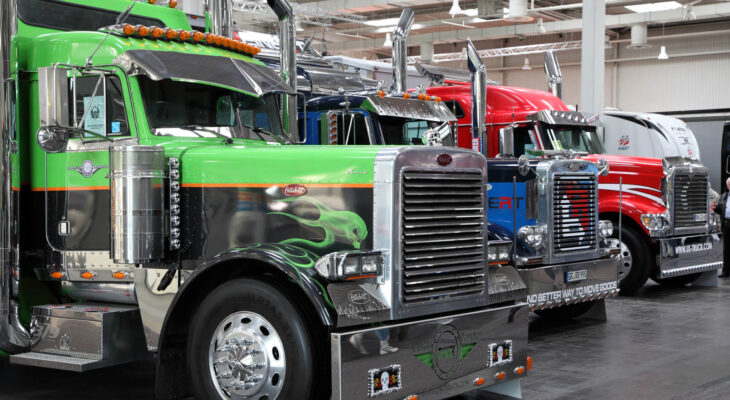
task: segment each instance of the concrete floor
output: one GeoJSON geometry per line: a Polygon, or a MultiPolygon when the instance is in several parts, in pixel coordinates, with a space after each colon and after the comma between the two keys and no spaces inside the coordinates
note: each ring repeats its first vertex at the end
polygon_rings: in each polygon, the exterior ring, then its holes
{"type": "MultiPolygon", "coordinates": [[[[557,324],[533,316],[531,320],[530,353],[534,360],[534,368],[522,384],[523,398],[531,399],[730,399],[730,282],[721,279],[719,288],[690,288],[671,289],[649,284],[636,297],[607,300],[608,322],[578,319],[557,324]]],[[[154,370],[151,363],[139,363],[81,374],[15,366],[0,367],[0,399],[26,400],[35,399],[153,399],[154,370]]],[[[467,397],[471,400],[493,400],[501,397],[480,394],[467,397]]]]}

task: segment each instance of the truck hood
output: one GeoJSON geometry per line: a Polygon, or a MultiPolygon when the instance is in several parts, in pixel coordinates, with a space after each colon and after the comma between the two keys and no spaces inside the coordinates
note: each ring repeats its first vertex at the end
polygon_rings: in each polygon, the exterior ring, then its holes
{"type": "Polygon", "coordinates": [[[609,175],[599,177],[599,190],[619,192],[619,184],[624,195],[636,196],[650,203],[646,206],[658,212],[664,208],[664,202],[662,198],[661,183],[664,176],[662,159],[602,154],[591,154],[583,158],[597,163],[603,157],[609,164],[609,175]]]}

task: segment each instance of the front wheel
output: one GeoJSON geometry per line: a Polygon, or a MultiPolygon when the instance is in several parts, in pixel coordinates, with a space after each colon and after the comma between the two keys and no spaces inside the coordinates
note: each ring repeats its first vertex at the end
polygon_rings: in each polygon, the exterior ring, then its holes
{"type": "Polygon", "coordinates": [[[621,243],[618,240],[618,229],[614,230],[613,239],[610,240],[611,247],[615,247],[619,245],[621,250],[618,274],[618,285],[620,289],[620,294],[625,295],[635,295],[638,290],[643,287],[648,278],[652,267],[649,247],[643,239],[641,235],[624,224],[621,230],[622,234],[621,243]]]}
{"type": "Polygon", "coordinates": [[[206,297],[194,316],[187,344],[187,359],[188,375],[196,399],[241,399],[264,400],[287,399],[310,399],[313,386],[313,364],[312,341],[300,313],[287,296],[266,282],[249,279],[238,279],[219,286],[206,297]]]}

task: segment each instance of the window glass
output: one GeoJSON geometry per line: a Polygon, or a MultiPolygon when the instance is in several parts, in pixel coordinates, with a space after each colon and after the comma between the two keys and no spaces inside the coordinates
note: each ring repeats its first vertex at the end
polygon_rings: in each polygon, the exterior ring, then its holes
{"type": "MultiPolygon", "coordinates": [[[[113,75],[76,76],[74,89],[74,80],[69,78],[69,85],[71,89],[69,94],[71,118],[68,119],[74,123],[81,122],[80,126],[84,129],[102,136],[126,136],[130,134],[120,79],[113,75]]],[[[91,133],[84,133],[84,137],[96,137],[91,133]]]]}
{"type": "MultiPolygon", "coordinates": [[[[436,129],[443,124],[442,122],[432,121],[415,120],[398,117],[387,117],[379,116],[378,118],[385,145],[423,145],[423,135],[429,129],[436,129]]],[[[443,146],[455,146],[453,135],[451,131],[451,126],[444,127],[441,137],[443,146]]]]}
{"type": "Polygon", "coordinates": [[[369,145],[370,143],[369,133],[367,125],[366,116],[360,113],[351,113],[346,115],[342,114],[338,114],[338,144],[357,145],[369,145]]]}
{"type": "Polygon", "coordinates": [[[138,77],[150,127],[155,135],[166,136],[197,137],[223,137],[283,142],[283,133],[275,94],[258,97],[215,86],[189,82],[182,82],[166,79],[154,81],[145,76],[138,77]]]}
{"type": "Polygon", "coordinates": [[[571,150],[578,152],[586,152],[590,154],[601,154],[605,153],[605,149],[601,140],[595,128],[591,126],[561,126],[542,124],[540,126],[541,137],[545,145],[551,149],[558,150],[562,149],[571,150]]]}
{"type": "Polygon", "coordinates": [[[516,158],[522,156],[520,155],[527,154],[529,158],[531,156],[530,151],[534,151],[535,147],[532,141],[532,138],[530,134],[532,127],[521,126],[514,128],[514,149],[515,153],[514,155],[516,158]]]}
{"type": "MultiPolygon", "coordinates": [[[[18,15],[23,22],[29,25],[64,31],[95,31],[100,28],[113,25],[120,12],[112,11],[55,0],[18,0],[18,15]]],[[[140,24],[150,26],[166,27],[161,20],[150,18],[130,15],[125,22],[133,25],[140,24]]]]}
{"type": "Polygon", "coordinates": [[[444,103],[454,114],[458,119],[465,117],[465,112],[461,105],[456,101],[444,101],[444,103]]]}

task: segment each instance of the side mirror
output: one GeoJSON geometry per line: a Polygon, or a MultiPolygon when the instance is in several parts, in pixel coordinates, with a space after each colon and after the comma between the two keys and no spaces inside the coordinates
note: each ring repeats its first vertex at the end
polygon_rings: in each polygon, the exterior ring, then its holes
{"type": "Polygon", "coordinates": [[[508,126],[499,130],[499,149],[500,157],[505,158],[509,158],[514,157],[514,130],[512,126],[508,126]]]}
{"type": "Polygon", "coordinates": [[[597,164],[599,174],[603,176],[607,176],[609,173],[609,168],[610,170],[609,163],[604,158],[600,158],[597,164]]]}
{"type": "Polygon", "coordinates": [[[55,126],[41,126],[37,133],[37,141],[40,147],[45,151],[49,153],[57,153],[65,150],[69,140],[69,134],[70,130],[66,128],[55,126]]]}
{"type": "Polygon", "coordinates": [[[518,159],[518,171],[522,176],[526,176],[529,172],[530,171],[529,160],[527,156],[523,154],[518,159]]]}

